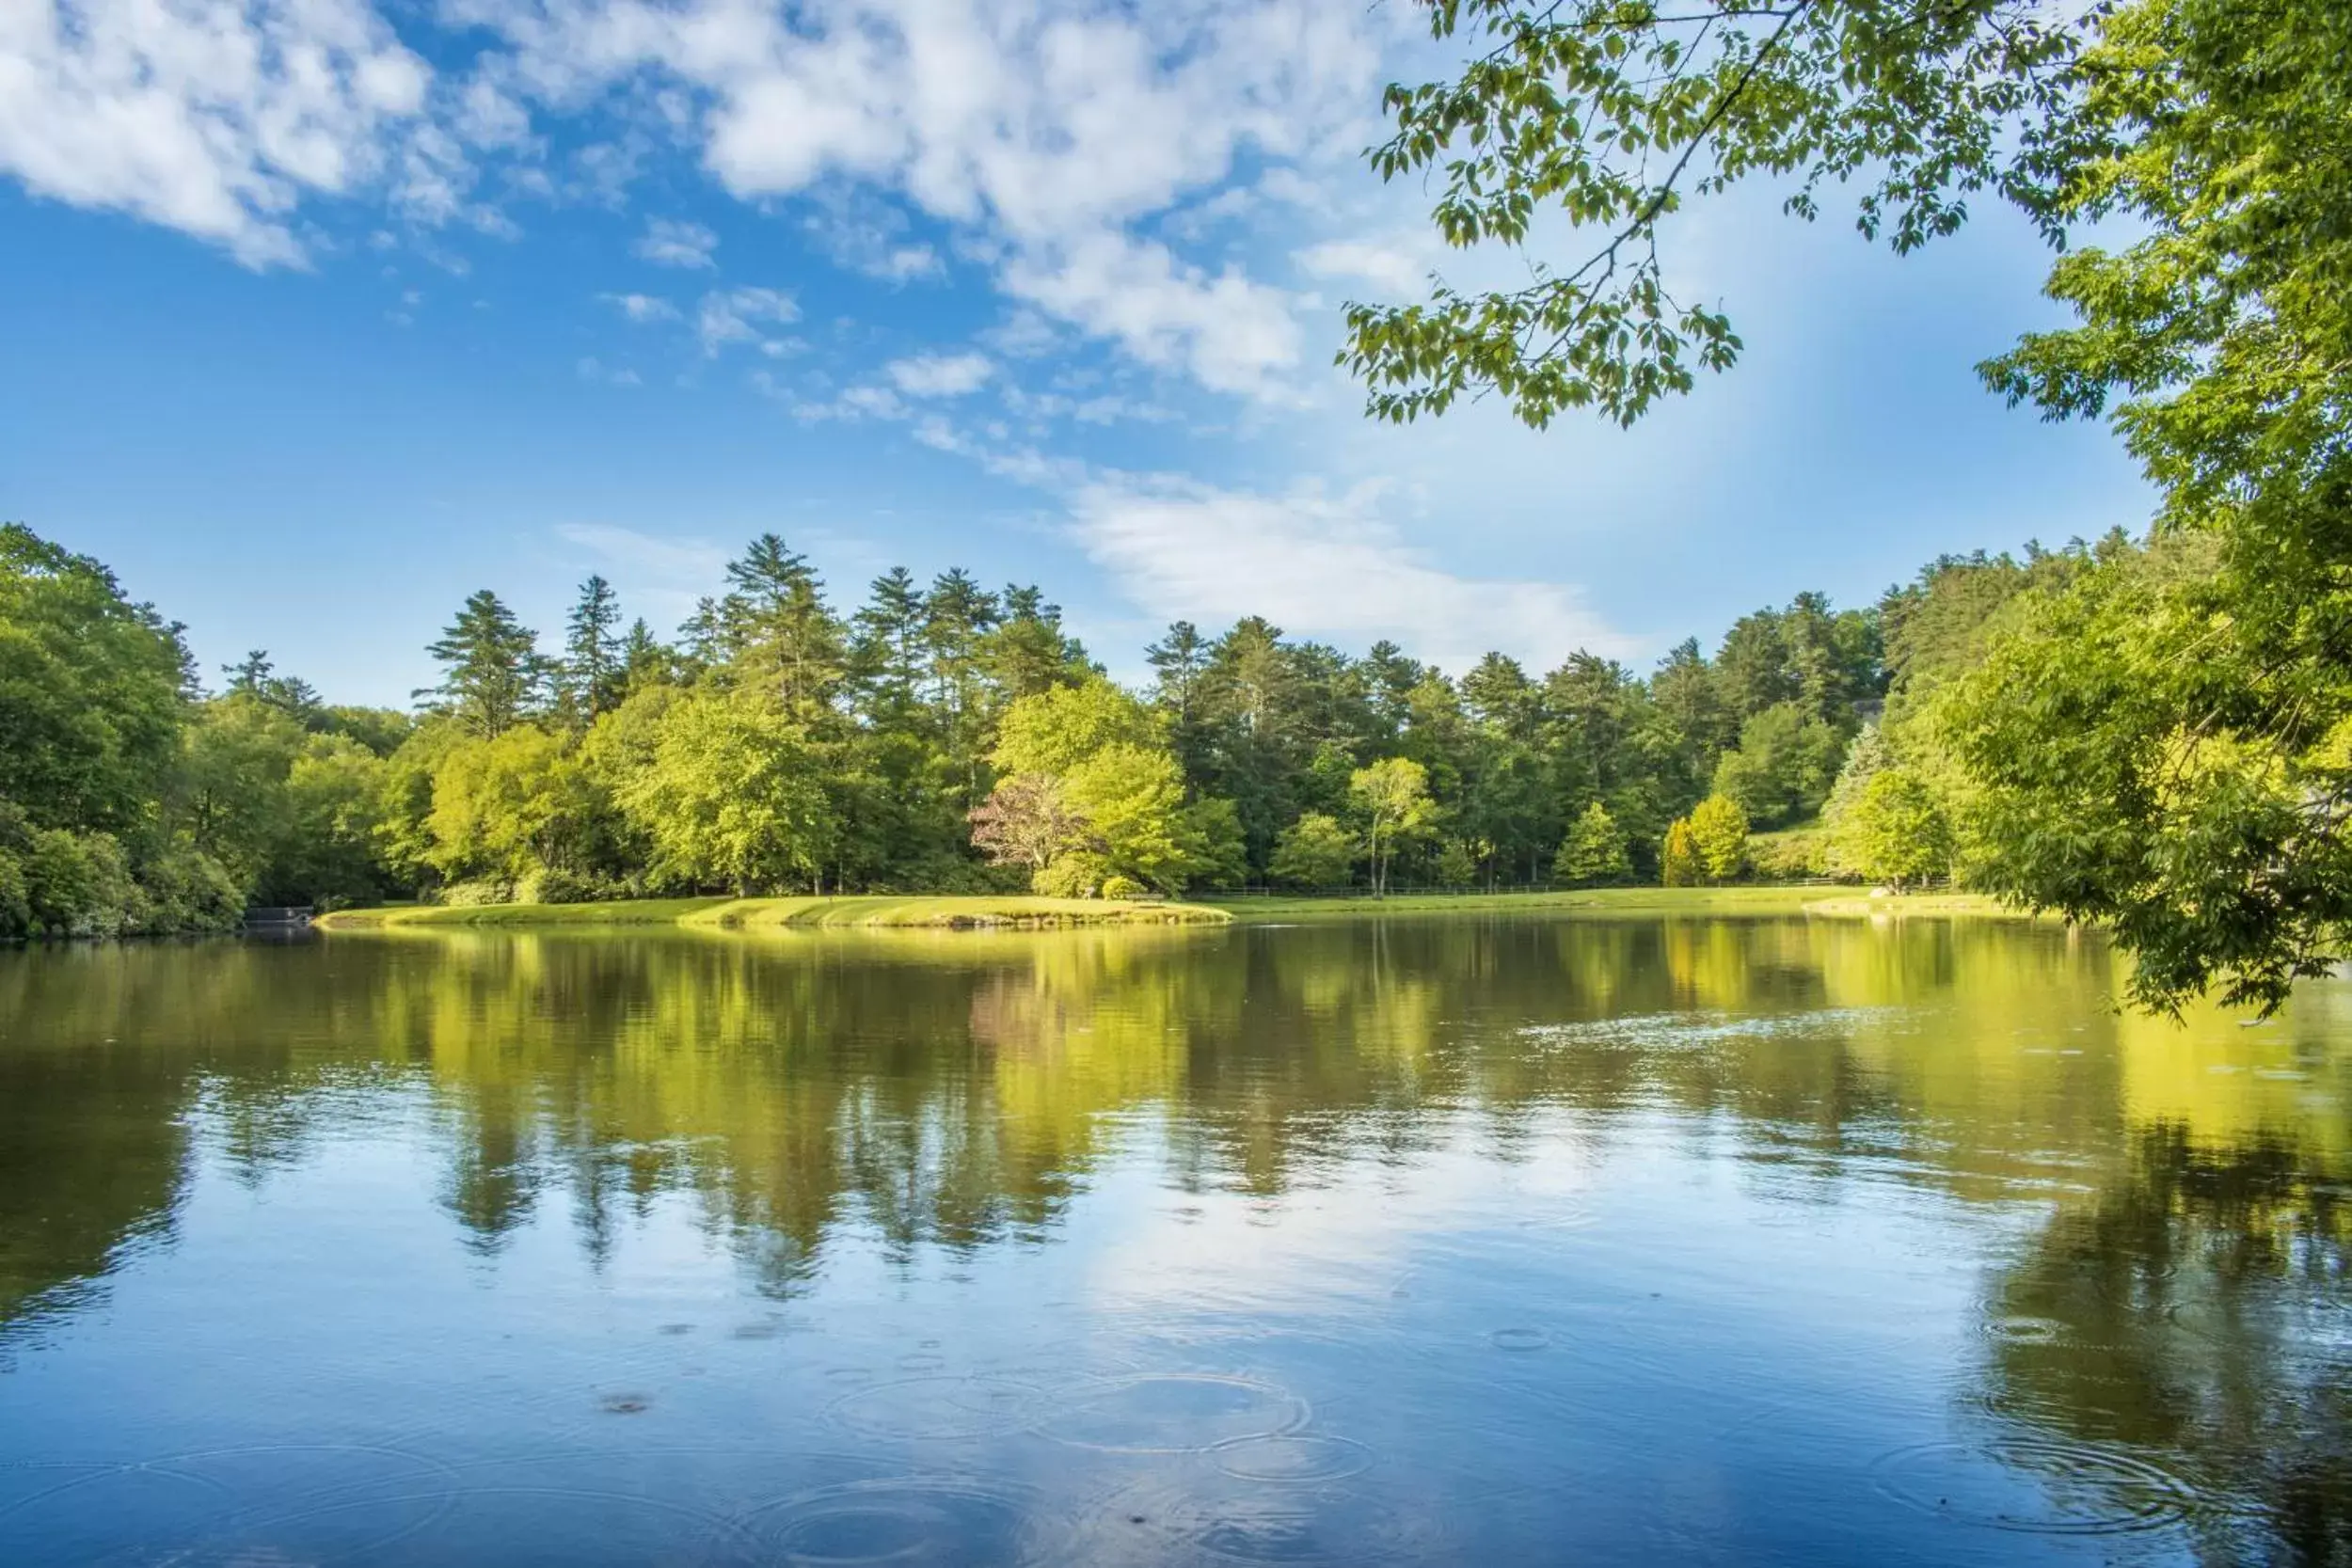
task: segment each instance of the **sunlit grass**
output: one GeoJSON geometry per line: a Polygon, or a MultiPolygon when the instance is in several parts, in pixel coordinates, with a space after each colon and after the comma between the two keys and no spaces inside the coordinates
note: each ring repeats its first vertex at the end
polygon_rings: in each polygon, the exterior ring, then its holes
{"type": "Polygon", "coordinates": [[[678,926],[706,929],[834,928],[1020,928],[1079,926],[1220,923],[1230,918],[1222,910],[1196,904],[1059,898],[1025,895],[716,897],[546,905],[405,906],[342,911],[321,917],[314,925],[330,931],[435,927],[603,927],[678,926]]]}

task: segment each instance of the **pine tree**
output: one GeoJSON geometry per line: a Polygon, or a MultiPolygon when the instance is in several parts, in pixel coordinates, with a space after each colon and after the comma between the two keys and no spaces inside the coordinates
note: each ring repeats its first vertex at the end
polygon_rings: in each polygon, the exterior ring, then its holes
{"type": "Polygon", "coordinates": [[[848,670],[847,634],[823,602],[821,583],[803,557],[788,549],[779,536],[767,532],[755,539],[742,556],[725,568],[731,589],[716,609],[721,643],[739,675],[764,685],[780,698],[785,711],[805,724],[823,717],[848,670]]]}
{"type": "Polygon", "coordinates": [[[615,632],[622,617],[616,594],[601,575],[593,575],[583,583],[567,621],[566,651],[562,669],[564,704],[575,724],[584,725],[617,703],[625,689],[624,646],[615,632]]]}
{"type": "Polygon", "coordinates": [[[921,705],[920,686],[926,668],[924,596],[910,571],[896,566],[871,583],[867,604],[855,614],[854,661],[869,714],[879,721],[897,715],[902,721],[921,705]]]}
{"type": "Polygon", "coordinates": [[[641,617],[633,622],[622,644],[621,658],[624,689],[631,692],[671,678],[674,653],[653,636],[646,622],[641,617]]]}
{"type": "Polygon", "coordinates": [[[547,673],[532,632],[519,623],[493,592],[485,588],[469,596],[455,620],[426,651],[446,669],[440,685],[414,692],[415,697],[436,699],[436,705],[478,736],[494,737],[526,719],[535,706],[547,673]]]}

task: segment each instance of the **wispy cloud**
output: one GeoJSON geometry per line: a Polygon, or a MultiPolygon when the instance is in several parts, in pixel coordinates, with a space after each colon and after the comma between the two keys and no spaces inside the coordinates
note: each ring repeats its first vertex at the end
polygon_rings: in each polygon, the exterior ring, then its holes
{"type": "Polygon", "coordinates": [[[946,398],[969,395],[986,384],[994,372],[994,363],[984,355],[969,352],[951,355],[925,355],[896,360],[885,367],[885,374],[898,392],[915,398],[946,398]]]}
{"type": "Polygon", "coordinates": [[[642,324],[680,320],[680,313],[676,307],[665,299],[642,293],[604,293],[598,297],[617,309],[631,322],[642,324]]]}
{"type": "Polygon", "coordinates": [[[1575,588],[1549,582],[1470,578],[1443,570],[1405,542],[1378,515],[1379,487],[1367,485],[1336,497],[1308,485],[1278,496],[1184,482],[1114,477],[1089,481],[1070,498],[1073,535],[1088,556],[1110,574],[1129,598],[1154,615],[1219,625],[1248,614],[1264,615],[1293,632],[1362,644],[1385,636],[1456,671],[1495,648],[1545,667],[1581,647],[1614,656],[1631,653],[1631,643],[1587,607],[1575,588]]]}
{"type": "Polygon", "coordinates": [[[719,242],[715,232],[702,224],[656,218],[650,221],[646,231],[637,242],[633,250],[642,259],[659,265],[705,270],[715,265],[713,254],[719,242]]]}
{"type": "Polygon", "coordinates": [[[696,336],[705,355],[716,355],[729,344],[755,343],[772,353],[788,349],[788,341],[771,337],[766,329],[798,321],[801,311],[791,294],[769,288],[739,288],[707,293],[699,301],[696,317],[696,336]]]}

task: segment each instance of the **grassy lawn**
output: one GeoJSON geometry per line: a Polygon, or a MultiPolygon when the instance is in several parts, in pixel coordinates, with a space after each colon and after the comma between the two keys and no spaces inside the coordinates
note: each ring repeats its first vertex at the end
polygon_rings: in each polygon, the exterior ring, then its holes
{"type": "Polygon", "coordinates": [[[1195,904],[1064,899],[1022,895],[994,896],[866,896],[745,898],[713,897],[548,905],[405,906],[340,911],[317,918],[313,926],[327,932],[419,927],[601,928],[666,926],[707,929],[1041,927],[1083,925],[1160,925],[1223,922],[1230,917],[1221,910],[1195,904]]]}
{"type": "Polygon", "coordinates": [[[601,928],[675,927],[708,930],[1007,928],[1278,921],[1374,915],[1572,913],[1601,915],[1808,915],[1832,918],[2018,915],[1989,897],[1975,895],[1931,894],[1874,896],[1866,890],[1810,886],[1731,886],[1702,888],[1635,887],[1486,894],[1416,894],[1389,896],[1214,898],[1200,903],[1120,902],[1019,895],[710,897],[552,905],[405,906],[340,911],[318,918],[316,927],[330,931],[420,927],[601,928]]]}

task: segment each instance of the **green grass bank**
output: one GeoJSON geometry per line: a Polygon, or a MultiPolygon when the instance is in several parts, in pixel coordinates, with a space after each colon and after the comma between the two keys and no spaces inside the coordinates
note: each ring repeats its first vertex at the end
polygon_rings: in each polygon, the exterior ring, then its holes
{"type": "Polygon", "coordinates": [[[339,911],[317,918],[316,928],[331,932],[418,927],[515,928],[616,928],[669,927],[713,930],[806,929],[1012,929],[1281,921],[1389,915],[1580,913],[1597,915],[1806,915],[1828,918],[2026,917],[1983,895],[1947,894],[1884,895],[1817,886],[1733,886],[1704,888],[1639,887],[1460,895],[1419,894],[1390,896],[1215,898],[1194,903],[1066,899],[1026,895],[707,897],[549,905],[401,906],[339,911]]]}
{"type": "Polygon", "coordinates": [[[331,932],[439,927],[475,928],[612,928],[662,927],[731,930],[794,928],[930,929],[1053,928],[1069,927],[1223,923],[1231,917],[1222,910],[1203,905],[1165,902],[1067,899],[1027,895],[862,896],[713,897],[548,905],[401,906],[337,911],[317,918],[314,927],[331,932]]]}

